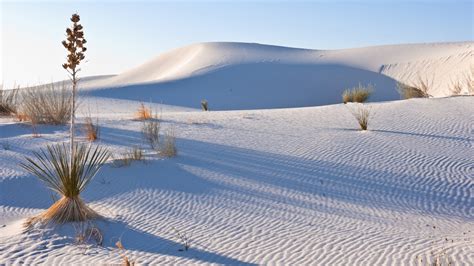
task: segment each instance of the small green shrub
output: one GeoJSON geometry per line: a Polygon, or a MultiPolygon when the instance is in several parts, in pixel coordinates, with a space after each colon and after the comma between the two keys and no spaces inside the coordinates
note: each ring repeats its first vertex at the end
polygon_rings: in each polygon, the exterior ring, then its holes
{"type": "Polygon", "coordinates": [[[207,100],[203,99],[201,102],[201,107],[203,111],[209,111],[208,102],[207,100]]]}

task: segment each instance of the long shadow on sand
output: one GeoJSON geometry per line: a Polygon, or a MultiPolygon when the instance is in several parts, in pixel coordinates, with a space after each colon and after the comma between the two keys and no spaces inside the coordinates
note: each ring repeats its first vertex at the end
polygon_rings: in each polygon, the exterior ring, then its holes
{"type": "MultiPolygon", "coordinates": [[[[120,239],[126,250],[133,251],[137,251],[151,253],[146,256],[147,260],[153,260],[155,255],[166,255],[190,259],[203,263],[214,263],[228,265],[253,265],[255,264],[248,263],[222,255],[200,249],[192,246],[186,251],[181,249],[183,248],[182,244],[162,237],[132,228],[131,228],[122,222],[108,222],[104,223],[101,223],[100,227],[104,232],[104,247],[113,249],[116,248],[115,243],[120,239]]],[[[129,260],[136,260],[136,263],[140,263],[140,257],[135,258],[131,255],[129,260]]],[[[117,256],[120,254],[118,251],[117,256]]]]}
{"type": "MultiPolygon", "coordinates": [[[[212,172],[232,180],[244,180],[252,183],[255,187],[264,186],[271,186],[284,191],[290,191],[316,197],[324,197],[331,201],[336,201],[402,212],[410,211],[425,214],[470,219],[469,205],[472,201],[469,196],[469,188],[459,187],[459,183],[447,177],[455,173],[438,173],[441,177],[436,178],[436,182],[431,178],[432,172],[426,170],[426,166],[420,166],[419,175],[415,176],[399,172],[385,171],[360,165],[352,165],[321,160],[314,160],[282,154],[277,154],[186,139],[177,139],[180,155],[176,158],[165,160],[152,160],[147,163],[133,163],[131,167],[117,168],[106,165],[82,195],[87,201],[96,202],[124,193],[142,189],[151,190],[165,190],[200,195],[207,195],[218,192],[233,192],[244,196],[275,203],[273,208],[277,208],[282,203],[306,208],[312,210],[351,215],[343,210],[330,209],[312,205],[302,200],[260,190],[250,190],[236,182],[220,182],[188,169],[200,169],[212,172]]],[[[47,208],[52,203],[50,193],[33,177],[3,180],[0,184],[0,205],[35,208],[47,208]],[[34,193],[34,197],[23,197],[21,193],[34,193]],[[21,200],[27,198],[31,200],[21,200]]],[[[105,134],[135,138],[138,133],[120,129],[104,128],[105,134]]],[[[109,140],[105,137],[104,142],[121,142],[117,139],[109,140]]],[[[468,167],[469,163],[460,162],[460,167],[468,167]]],[[[468,169],[457,169],[461,172],[468,172],[468,169]]]]}

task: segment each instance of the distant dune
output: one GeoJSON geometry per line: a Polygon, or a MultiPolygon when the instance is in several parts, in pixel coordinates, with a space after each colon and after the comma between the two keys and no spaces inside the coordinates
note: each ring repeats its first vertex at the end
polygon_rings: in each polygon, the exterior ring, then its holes
{"type": "Polygon", "coordinates": [[[473,42],[457,43],[414,44],[394,45],[338,50],[310,50],[249,43],[200,43],[173,50],[162,54],[146,63],[117,75],[83,82],[83,87],[88,89],[90,94],[97,96],[134,100],[158,102],[175,106],[199,108],[199,102],[203,99],[207,99],[214,110],[275,108],[312,106],[339,103],[341,94],[344,89],[363,84],[373,83],[376,89],[371,101],[383,101],[400,99],[396,89],[397,80],[408,84],[416,83],[419,77],[428,80],[431,85],[429,93],[435,97],[449,96],[452,82],[466,75],[472,75],[473,42]]]}

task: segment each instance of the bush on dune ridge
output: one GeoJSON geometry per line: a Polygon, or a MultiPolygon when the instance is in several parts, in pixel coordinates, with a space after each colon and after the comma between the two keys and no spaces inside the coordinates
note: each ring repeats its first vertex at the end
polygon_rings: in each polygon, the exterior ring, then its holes
{"type": "Polygon", "coordinates": [[[344,104],[345,104],[349,102],[356,102],[361,103],[366,102],[374,90],[374,86],[370,84],[366,86],[362,86],[360,83],[358,86],[351,89],[347,89],[343,91],[342,98],[344,104]]]}
{"type": "Polygon", "coordinates": [[[418,75],[417,82],[412,85],[409,85],[401,82],[397,82],[397,89],[402,99],[421,98],[426,98],[433,97],[428,93],[429,89],[433,87],[433,79],[429,80],[428,78],[424,79],[419,76],[418,75]]]}

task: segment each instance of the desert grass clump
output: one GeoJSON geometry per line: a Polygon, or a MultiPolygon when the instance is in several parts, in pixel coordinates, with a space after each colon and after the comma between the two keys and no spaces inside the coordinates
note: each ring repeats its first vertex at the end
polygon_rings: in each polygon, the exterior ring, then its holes
{"type": "Polygon", "coordinates": [[[45,150],[41,149],[40,152],[34,152],[35,159],[27,158],[26,162],[19,164],[23,169],[36,176],[46,184],[51,189],[61,195],[61,198],[57,201],[47,210],[27,220],[25,224],[27,228],[38,223],[46,224],[53,222],[56,224],[62,224],[68,222],[80,222],[101,217],[101,216],[85,204],[80,195],[109,157],[109,153],[105,149],[98,147],[87,146],[83,144],[74,144],[73,154],[65,143],[48,146],[45,150]]]}
{"type": "Polygon", "coordinates": [[[428,98],[432,96],[428,93],[428,92],[431,87],[433,87],[433,79],[430,80],[421,78],[421,76],[418,76],[417,82],[416,82],[412,85],[404,84],[406,83],[397,82],[397,89],[402,99],[419,98],[428,98]]]}
{"type": "Polygon", "coordinates": [[[146,107],[142,102],[141,104],[137,111],[136,116],[138,120],[147,120],[152,119],[153,115],[151,109],[152,108],[146,107]]]}
{"type": "Polygon", "coordinates": [[[159,149],[160,141],[159,133],[160,131],[160,124],[159,120],[157,116],[154,117],[156,118],[143,121],[142,130],[142,134],[144,138],[148,143],[152,149],[157,150],[159,149]]]}
{"type": "Polygon", "coordinates": [[[202,100],[201,101],[201,107],[203,111],[209,111],[208,101],[204,99],[202,100]]]}
{"type": "Polygon", "coordinates": [[[92,118],[93,117],[87,116],[85,119],[85,121],[84,128],[87,140],[92,141],[90,142],[96,141],[99,137],[100,132],[100,128],[98,123],[98,119],[96,119],[95,124],[92,118]]]}
{"type": "Polygon", "coordinates": [[[134,161],[143,161],[145,160],[145,156],[143,151],[140,147],[136,146],[134,146],[128,151],[122,154],[121,154],[113,160],[113,166],[116,167],[125,167],[130,165],[134,161]]]}
{"type": "Polygon", "coordinates": [[[163,142],[159,150],[159,153],[161,156],[169,158],[174,157],[177,155],[176,140],[176,136],[175,131],[172,127],[166,131],[164,135],[163,142]]]}
{"type": "Polygon", "coordinates": [[[11,90],[4,90],[1,87],[0,92],[0,115],[5,116],[9,116],[13,115],[17,113],[17,94],[18,90],[15,89],[11,90]]]}
{"type": "Polygon", "coordinates": [[[470,95],[474,95],[474,71],[471,71],[471,73],[466,74],[461,77],[455,81],[451,83],[450,92],[451,90],[451,95],[461,95],[464,90],[464,94],[470,95]]]}
{"type": "Polygon", "coordinates": [[[100,229],[91,223],[89,222],[82,222],[78,224],[73,224],[75,231],[75,243],[79,245],[87,244],[92,242],[94,244],[100,246],[102,246],[103,242],[103,235],[100,229]]]}
{"type": "Polygon", "coordinates": [[[474,67],[471,67],[471,71],[470,75],[466,75],[466,83],[468,84],[467,87],[467,93],[470,95],[474,95],[474,67]]]}
{"type": "Polygon", "coordinates": [[[414,86],[407,85],[403,83],[399,82],[397,84],[397,89],[402,99],[421,98],[428,98],[429,96],[426,92],[414,86]]]}
{"type": "Polygon", "coordinates": [[[44,85],[33,88],[25,88],[19,90],[19,100],[22,102],[19,106],[18,115],[19,119],[25,121],[29,121],[34,124],[45,124],[60,125],[65,124],[69,121],[72,111],[71,101],[72,97],[68,90],[67,86],[63,83],[59,86],[53,83],[44,85]]]}
{"type": "Polygon", "coordinates": [[[351,113],[357,121],[360,127],[360,129],[364,131],[368,129],[369,120],[371,116],[371,111],[370,107],[366,107],[365,105],[361,104],[357,104],[356,107],[350,109],[351,113]]]}
{"type": "Polygon", "coordinates": [[[366,102],[374,90],[374,86],[370,84],[366,86],[362,86],[360,83],[358,86],[351,89],[345,89],[342,95],[343,103],[345,104],[349,102],[356,102],[361,103],[366,102]]]}

